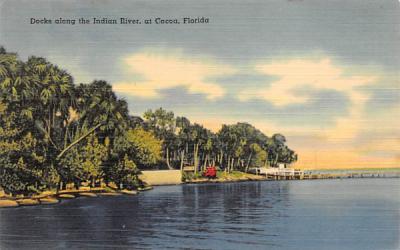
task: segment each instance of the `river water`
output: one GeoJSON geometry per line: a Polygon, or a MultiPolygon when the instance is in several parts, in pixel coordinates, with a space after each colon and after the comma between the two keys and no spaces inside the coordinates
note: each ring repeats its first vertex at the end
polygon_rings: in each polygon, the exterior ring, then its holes
{"type": "Polygon", "coordinates": [[[157,187],[153,190],[134,196],[127,196],[92,198],[81,198],[65,201],[56,205],[0,209],[0,249],[97,249],[102,248],[113,249],[289,249],[399,249],[400,221],[400,179],[359,179],[247,182],[238,183],[186,185],[157,187]]]}

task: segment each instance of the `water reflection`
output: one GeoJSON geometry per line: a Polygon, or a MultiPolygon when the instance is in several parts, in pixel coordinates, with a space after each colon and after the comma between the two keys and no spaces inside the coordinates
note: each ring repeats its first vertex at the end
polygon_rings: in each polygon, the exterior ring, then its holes
{"type": "Polygon", "coordinates": [[[395,249],[399,231],[399,200],[392,197],[399,194],[400,184],[396,181],[359,180],[333,181],[319,182],[252,182],[223,184],[189,185],[161,187],[137,196],[105,197],[101,198],[82,198],[66,201],[58,205],[52,206],[25,207],[0,210],[0,249],[89,248],[176,249],[183,247],[193,249],[321,249],[335,249],[339,243],[342,249],[363,249],[367,246],[376,249],[395,249]],[[378,194],[383,192],[393,194],[384,196],[378,194]],[[356,227],[356,233],[351,227],[356,227]],[[384,202],[377,204],[377,200],[384,202]],[[376,191],[367,190],[372,188],[376,191]]]}

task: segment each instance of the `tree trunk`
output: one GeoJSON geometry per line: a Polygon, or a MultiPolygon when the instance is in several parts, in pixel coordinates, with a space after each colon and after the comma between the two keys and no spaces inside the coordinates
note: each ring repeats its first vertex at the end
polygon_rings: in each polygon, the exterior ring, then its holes
{"type": "Polygon", "coordinates": [[[234,170],[234,157],[232,157],[232,159],[230,160],[232,160],[231,164],[230,173],[234,170]]]}
{"type": "Polygon", "coordinates": [[[197,142],[194,146],[194,166],[195,174],[197,174],[198,170],[198,144],[197,142]]]}
{"type": "Polygon", "coordinates": [[[277,165],[279,154],[277,153],[274,163],[274,166],[278,166],[277,165]]]}
{"type": "Polygon", "coordinates": [[[53,141],[50,135],[49,130],[48,128],[46,131],[46,128],[44,128],[37,123],[35,123],[36,127],[39,129],[45,134],[46,138],[48,138],[49,142],[53,145],[55,149],[59,150],[59,149],[55,143],[53,141]]]}
{"type": "Polygon", "coordinates": [[[57,159],[58,159],[66,152],[71,148],[82,140],[86,138],[88,136],[103,124],[99,124],[90,130],[84,135],[79,138],[64,149],[62,150],[56,158],[57,159]]]}
{"type": "Polygon", "coordinates": [[[246,169],[245,171],[247,174],[251,161],[252,157],[252,153],[251,151],[246,165],[246,169]]]}
{"type": "Polygon", "coordinates": [[[209,157],[208,154],[207,154],[204,161],[203,167],[203,171],[205,171],[207,165],[208,157],[209,157]]]}
{"type": "Polygon", "coordinates": [[[269,156],[268,151],[266,157],[266,158],[264,162],[264,167],[267,167],[269,161],[268,160],[269,156]]]}
{"type": "Polygon", "coordinates": [[[227,165],[225,169],[227,170],[225,171],[229,173],[230,169],[230,164],[231,160],[230,162],[230,156],[228,156],[227,159],[227,165]]]}
{"type": "Polygon", "coordinates": [[[169,149],[167,146],[166,151],[166,162],[169,169],[172,169],[170,165],[169,154],[169,149]]]}
{"type": "Polygon", "coordinates": [[[65,148],[67,146],[68,132],[69,127],[67,124],[65,133],[64,138],[64,143],[63,147],[65,148]]]}
{"type": "Polygon", "coordinates": [[[180,168],[182,174],[183,172],[184,159],[184,155],[185,151],[183,149],[181,152],[181,157],[180,168]]]}

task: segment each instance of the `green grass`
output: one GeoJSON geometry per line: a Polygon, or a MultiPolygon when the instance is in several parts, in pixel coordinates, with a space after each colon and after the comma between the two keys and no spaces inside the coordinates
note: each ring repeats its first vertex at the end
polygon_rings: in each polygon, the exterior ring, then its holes
{"type": "Polygon", "coordinates": [[[228,178],[226,177],[235,178],[239,178],[244,176],[245,174],[245,173],[238,171],[232,171],[231,173],[227,173],[223,171],[217,171],[217,178],[228,178]]]}
{"type": "Polygon", "coordinates": [[[223,171],[217,171],[217,178],[222,178],[227,175],[226,174],[224,171],[223,171]]]}
{"type": "Polygon", "coordinates": [[[185,172],[182,177],[182,181],[189,181],[191,180],[205,178],[201,175],[203,174],[199,172],[195,174],[193,173],[189,173],[185,172]]]}
{"type": "Polygon", "coordinates": [[[245,173],[238,171],[232,171],[230,174],[230,176],[240,178],[238,177],[242,177],[246,174],[245,173]]]}

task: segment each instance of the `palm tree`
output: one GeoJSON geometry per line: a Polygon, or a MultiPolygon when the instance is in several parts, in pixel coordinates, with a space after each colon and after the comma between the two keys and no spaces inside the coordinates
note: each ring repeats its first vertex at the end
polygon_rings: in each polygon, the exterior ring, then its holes
{"type": "Polygon", "coordinates": [[[34,107],[34,116],[36,121],[36,125],[39,130],[44,133],[46,141],[57,151],[60,151],[65,145],[65,135],[70,117],[70,108],[74,107],[74,87],[71,76],[65,71],[60,69],[56,66],[49,63],[44,58],[34,57],[30,57],[26,63],[28,73],[31,77],[31,81],[33,88],[33,96],[30,100],[30,106],[34,107]]]}
{"type": "MultiPolygon", "coordinates": [[[[118,146],[114,144],[118,142],[117,137],[123,137],[129,123],[129,115],[127,102],[118,98],[112,90],[112,86],[105,81],[94,81],[89,84],[80,84],[76,89],[76,101],[79,118],[76,123],[76,133],[80,133],[80,131],[89,131],[81,137],[79,138],[82,139],[89,134],[98,129],[96,136],[98,137],[100,143],[107,144],[107,156],[103,166],[103,171],[106,176],[111,176],[114,167],[117,166],[120,160],[118,154],[114,152],[118,146]]],[[[75,141],[69,146],[74,146],[75,141]]]]}
{"type": "Polygon", "coordinates": [[[127,128],[129,120],[129,114],[127,102],[124,100],[118,99],[112,89],[111,85],[104,81],[95,81],[90,84],[80,84],[77,89],[77,110],[79,114],[79,124],[81,128],[91,128],[100,125],[100,136],[103,141],[106,135],[112,134],[114,136],[127,128]]]}
{"type": "Polygon", "coordinates": [[[17,55],[14,53],[6,53],[4,49],[2,49],[0,55],[0,94],[3,101],[5,101],[10,109],[20,113],[28,117],[28,118],[32,118],[32,108],[30,104],[30,101],[33,97],[35,90],[36,85],[34,80],[32,76],[28,72],[26,64],[17,60],[17,55]]]}

